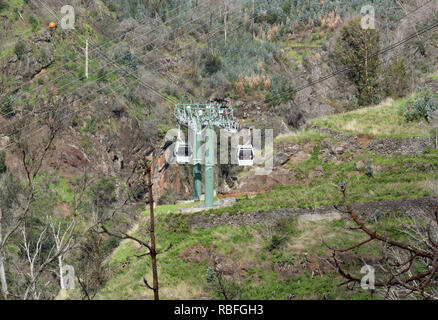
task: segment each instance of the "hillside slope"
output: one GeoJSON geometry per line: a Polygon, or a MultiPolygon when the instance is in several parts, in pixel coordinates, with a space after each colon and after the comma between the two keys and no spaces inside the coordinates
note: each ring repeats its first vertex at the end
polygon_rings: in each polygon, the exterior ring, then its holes
{"type": "MultiPolygon", "coordinates": [[[[258,0],[253,9],[251,1],[150,1],[122,0],[72,1],[40,0],[0,0],[0,175],[11,174],[19,187],[33,176],[26,171],[24,149],[46,143],[45,135],[53,124],[46,116],[54,109],[60,129],[50,148],[42,151],[45,157],[35,179],[38,191],[26,226],[33,242],[49,226],[44,224],[46,216],[54,217],[61,225],[75,214],[79,178],[90,184],[83,210],[89,220],[103,213],[115,212],[132,186],[125,181],[139,171],[140,160],[153,158],[153,193],[158,206],[158,244],[161,249],[173,246],[159,257],[164,298],[219,298],[211,265],[222,265],[234,297],[253,299],[326,298],[368,298],[367,293],[353,293],[333,285],[341,279],[327,261],[329,252],[315,236],[326,233],[331,244],[349,244],[356,238],[343,227],[351,225],[332,212],[331,205],[342,203],[342,196],[335,187],[345,178],[349,181],[349,199],[353,202],[391,209],[382,221],[386,231],[391,234],[400,217],[392,210],[399,201],[434,201],[436,194],[437,154],[427,119],[407,123],[398,110],[413,95],[416,87],[429,84],[436,95],[437,49],[437,28],[419,32],[435,21],[438,8],[435,2],[403,0],[396,6],[389,0],[375,1],[380,39],[375,49],[382,49],[411,35],[410,40],[379,55],[375,79],[377,106],[361,106],[359,86],[342,71],[337,51],[343,28],[357,19],[366,0],[258,0]],[[271,175],[255,176],[255,169],[226,165],[215,168],[216,188],[220,196],[238,195],[232,206],[195,214],[180,213],[176,200],[190,199],[192,194],[192,168],[188,165],[170,165],[165,161],[174,146],[164,138],[169,130],[178,126],[174,116],[174,103],[203,103],[218,102],[233,109],[241,128],[274,129],[275,167],[271,175]],[[70,3],[75,9],[75,29],[66,31],[61,26],[61,6],[70,3]],[[311,216],[311,210],[322,212],[322,221],[296,220],[294,209],[311,216]],[[84,51],[87,41],[89,48],[88,78],[86,74],[84,51]],[[243,218],[237,224],[226,217],[239,215],[243,218]],[[53,29],[47,27],[52,20],[58,25],[53,29]],[[275,220],[263,219],[272,212],[275,220]]],[[[132,257],[140,251],[130,242],[92,232],[64,259],[75,266],[84,266],[90,244],[96,245],[99,256],[98,275],[92,284],[98,299],[129,299],[151,298],[150,293],[142,285],[142,277],[149,275],[149,261],[132,257]]],[[[145,181],[140,181],[130,196],[142,202],[130,201],[109,224],[147,239],[145,207],[149,200],[145,181]]],[[[12,236],[6,251],[6,274],[12,291],[21,292],[27,281],[28,263],[22,250],[22,232],[12,236]]],[[[59,275],[46,270],[43,277],[49,284],[41,297],[50,299],[59,293],[59,275]]],[[[77,289],[70,297],[85,298],[77,289]]],[[[371,247],[377,257],[379,248],[371,247]]],[[[352,259],[352,268],[360,262],[352,259]]]]}
{"type": "MultiPolygon", "coordinates": [[[[343,281],[332,263],[330,246],[346,247],[364,239],[348,228],[354,225],[343,213],[334,209],[333,204],[343,204],[338,185],[340,181],[347,181],[348,201],[358,203],[354,207],[357,213],[371,221],[378,219],[380,229],[384,234],[403,239],[395,226],[404,221],[406,213],[416,214],[433,209],[437,206],[438,152],[433,146],[434,140],[415,130],[393,108],[399,103],[390,100],[381,105],[343,114],[316,119],[312,122],[321,126],[308,125],[310,128],[295,134],[284,135],[276,138],[276,149],[285,153],[293,149],[294,154],[280,166],[290,174],[292,182],[282,187],[274,185],[272,191],[250,196],[240,196],[234,206],[192,214],[179,212],[180,205],[158,207],[158,242],[160,248],[167,248],[171,243],[173,248],[159,256],[161,291],[164,299],[224,299],[214,281],[209,280],[209,271],[216,264],[226,278],[229,292],[242,299],[371,299],[369,292],[337,286],[343,281]],[[385,117],[378,123],[366,117],[377,112],[384,115],[389,113],[398,118],[397,129],[388,134],[385,117]],[[391,139],[424,139],[425,144],[409,149],[392,148],[391,139]],[[360,123],[365,130],[351,134],[351,125],[344,129],[342,120],[360,123]],[[322,125],[337,123],[337,132],[322,125]],[[377,142],[387,144],[386,148],[370,147],[377,142]],[[373,128],[372,136],[368,130],[367,124],[373,128]]],[[[132,242],[127,241],[114,251],[107,263],[110,270],[116,270],[124,264],[123,271],[116,273],[98,293],[97,299],[136,299],[151,298],[151,293],[142,286],[142,277],[148,277],[150,268],[149,260],[134,258],[139,250],[132,242]]],[[[382,258],[382,248],[375,244],[371,244],[355,252],[359,256],[345,255],[343,260],[350,269],[359,273],[362,258],[376,265],[382,258]]],[[[143,217],[133,234],[146,237],[146,222],[143,217]]],[[[377,280],[386,273],[379,269],[377,280]]],[[[383,293],[373,297],[379,299],[383,297],[383,293]]],[[[241,190],[249,190],[244,185],[241,190]]]]}

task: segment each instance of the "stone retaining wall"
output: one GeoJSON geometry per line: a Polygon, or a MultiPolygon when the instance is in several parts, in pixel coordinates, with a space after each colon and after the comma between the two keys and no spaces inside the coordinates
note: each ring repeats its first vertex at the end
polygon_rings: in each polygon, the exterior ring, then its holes
{"type": "MultiPolygon", "coordinates": [[[[435,147],[434,139],[421,137],[414,137],[410,138],[376,138],[371,140],[366,149],[376,154],[383,155],[387,155],[395,153],[403,155],[410,155],[421,154],[425,147],[435,147]]],[[[305,128],[317,131],[333,136],[336,140],[340,140],[348,142],[352,148],[359,148],[357,137],[356,135],[336,131],[331,129],[308,124],[305,128]]]]}
{"type": "MultiPolygon", "coordinates": [[[[208,218],[204,215],[196,215],[188,218],[189,227],[212,228],[210,227],[232,225],[236,226],[253,225],[278,221],[283,219],[298,218],[301,216],[310,216],[314,215],[319,218],[315,220],[321,220],[321,216],[334,217],[340,213],[332,206],[324,206],[313,209],[303,209],[299,208],[293,209],[279,209],[260,212],[255,211],[239,214],[235,214],[231,215],[226,213],[220,215],[211,214],[208,218]]],[[[438,197],[434,196],[415,199],[387,200],[377,202],[359,203],[352,205],[355,212],[372,215],[378,212],[381,214],[392,212],[404,212],[415,215],[424,212],[433,212],[438,210],[438,197]]]]}
{"type": "Polygon", "coordinates": [[[395,153],[403,155],[412,155],[419,154],[423,153],[424,148],[429,147],[435,147],[434,139],[428,138],[424,138],[419,137],[415,138],[389,139],[373,139],[369,144],[367,149],[375,154],[387,155],[395,153]]]}

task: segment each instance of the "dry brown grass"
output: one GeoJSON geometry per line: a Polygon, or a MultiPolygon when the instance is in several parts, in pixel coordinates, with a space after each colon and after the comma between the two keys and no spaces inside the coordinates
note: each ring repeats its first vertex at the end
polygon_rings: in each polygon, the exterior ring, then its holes
{"type": "Polygon", "coordinates": [[[365,134],[374,137],[384,138],[413,137],[428,137],[430,133],[430,129],[426,122],[419,122],[407,123],[398,111],[400,104],[404,103],[405,99],[396,101],[388,99],[376,106],[372,106],[341,114],[319,118],[310,122],[322,127],[327,127],[334,130],[355,134],[365,134]]]}
{"type": "Polygon", "coordinates": [[[235,85],[236,90],[241,96],[245,96],[247,94],[246,93],[245,89],[247,88],[251,90],[255,90],[258,88],[269,89],[271,85],[271,81],[269,77],[263,74],[262,75],[258,74],[257,75],[247,76],[240,76],[235,85]]]}
{"type": "Polygon", "coordinates": [[[338,15],[336,11],[333,11],[331,12],[325,16],[318,18],[320,23],[321,27],[326,28],[330,31],[332,31],[336,29],[341,23],[342,25],[342,20],[340,16],[338,15]]]}
{"type": "Polygon", "coordinates": [[[274,39],[275,39],[276,33],[280,31],[281,30],[281,26],[279,25],[272,25],[267,32],[266,38],[270,41],[274,39]]]}

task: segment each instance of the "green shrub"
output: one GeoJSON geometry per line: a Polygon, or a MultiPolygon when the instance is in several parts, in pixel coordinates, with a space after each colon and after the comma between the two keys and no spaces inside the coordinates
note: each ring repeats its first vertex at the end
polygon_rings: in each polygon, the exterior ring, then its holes
{"type": "Polygon", "coordinates": [[[104,83],[108,81],[107,76],[108,75],[107,71],[103,68],[99,69],[97,77],[99,83],[104,83]]]}
{"type": "Polygon", "coordinates": [[[6,165],[5,163],[6,159],[6,155],[5,151],[0,151],[0,174],[6,172],[6,165]]]}
{"type": "Polygon", "coordinates": [[[289,15],[291,11],[292,3],[291,5],[291,0],[287,0],[281,7],[283,11],[286,15],[289,15]]]}
{"type": "Polygon", "coordinates": [[[416,44],[417,49],[420,53],[421,55],[425,56],[426,52],[425,44],[421,40],[417,40],[419,41],[416,41],[415,46],[416,44]]]}
{"type": "Polygon", "coordinates": [[[206,271],[206,279],[207,283],[212,283],[214,281],[215,277],[213,270],[210,266],[209,266],[206,271]]]}
{"type": "Polygon", "coordinates": [[[372,177],[374,176],[373,167],[372,163],[368,161],[365,166],[365,173],[368,177],[372,177]]]}
{"type": "Polygon", "coordinates": [[[108,206],[116,200],[116,180],[113,178],[102,178],[91,186],[89,194],[90,198],[96,206],[100,209],[105,208],[103,207],[108,206]]]}
{"type": "Polygon", "coordinates": [[[286,220],[280,220],[272,224],[266,223],[261,225],[257,227],[258,231],[265,243],[265,248],[270,252],[274,251],[278,249],[286,242],[290,235],[296,232],[296,223],[290,223],[286,220]]]}
{"type": "Polygon", "coordinates": [[[268,107],[273,107],[282,103],[287,102],[294,99],[295,95],[294,85],[287,79],[281,76],[275,75],[272,77],[270,90],[265,96],[265,102],[268,107]]]}
{"type": "Polygon", "coordinates": [[[397,60],[390,64],[385,71],[386,77],[385,75],[384,82],[385,92],[387,96],[390,96],[394,98],[399,98],[404,97],[408,88],[408,76],[404,58],[398,56],[397,60]]]}
{"type": "Polygon", "coordinates": [[[97,122],[97,117],[96,119],[93,115],[91,118],[86,121],[86,125],[84,129],[85,132],[95,135],[97,133],[98,129],[97,122]]]}
{"type": "Polygon", "coordinates": [[[134,71],[137,70],[137,63],[138,65],[137,58],[129,51],[122,51],[124,52],[120,52],[116,53],[115,57],[118,62],[124,65],[130,69],[134,71]]]}
{"type": "Polygon", "coordinates": [[[287,238],[283,235],[280,235],[277,234],[273,235],[270,242],[268,246],[268,250],[271,251],[275,250],[280,248],[280,247],[284,242],[286,239],[287,238]]]}
{"type": "Polygon", "coordinates": [[[171,83],[168,82],[166,85],[164,90],[166,94],[170,96],[175,97],[179,100],[180,99],[180,95],[177,87],[171,83]]]}
{"type": "Polygon", "coordinates": [[[31,15],[30,13],[29,20],[30,24],[32,25],[32,29],[34,32],[38,29],[39,25],[39,21],[36,15],[32,13],[31,15]]]}
{"type": "Polygon", "coordinates": [[[267,23],[272,24],[276,24],[279,19],[279,18],[278,14],[274,11],[269,11],[267,14],[267,23]]]}
{"type": "MultiPolygon", "coordinates": [[[[228,38],[226,46],[223,37],[219,37],[216,41],[215,47],[216,55],[220,57],[220,70],[216,73],[223,73],[223,75],[217,75],[220,79],[216,79],[223,83],[225,79],[231,84],[235,84],[240,78],[247,76],[262,75],[271,66],[277,61],[279,64],[278,58],[280,50],[280,45],[270,41],[265,41],[262,43],[253,39],[251,34],[242,32],[228,38]],[[259,69],[260,61],[264,62],[263,69],[259,69]]],[[[203,57],[204,63],[207,53],[206,52],[203,57]]]]}
{"type": "Polygon", "coordinates": [[[11,117],[13,114],[13,107],[12,100],[13,102],[12,96],[8,96],[4,98],[0,106],[0,113],[5,117],[11,117]]]}
{"type": "Polygon", "coordinates": [[[107,254],[108,254],[113,251],[113,250],[119,246],[120,242],[120,240],[115,237],[111,236],[107,239],[105,240],[104,245],[103,251],[107,254]]]}
{"type": "Polygon", "coordinates": [[[8,5],[6,1],[4,0],[0,0],[0,12],[8,7],[8,5]]]}
{"type": "Polygon", "coordinates": [[[211,75],[217,72],[221,69],[222,61],[221,63],[221,59],[218,55],[214,55],[208,54],[204,56],[204,68],[206,73],[210,75],[211,75]]]}
{"type": "Polygon", "coordinates": [[[15,53],[17,56],[20,61],[22,57],[25,52],[25,42],[21,39],[17,41],[15,45],[15,53]]]}
{"type": "Polygon", "coordinates": [[[438,110],[438,101],[435,97],[432,91],[427,87],[421,87],[416,89],[415,95],[411,98],[400,108],[400,112],[404,117],[407,122],[425,120],[428,122],[430,122],[432,115],[434,111],[438,110]]]}
{"type": "Polygon", "coordinates": [[[163,221],[165,225],[167,230],[165,231],[179,234],[188,233],[190,230],[187,220],[187,219],[180,215],[177,215],[169,214],[165,216],[164,221],[163,221]]]}

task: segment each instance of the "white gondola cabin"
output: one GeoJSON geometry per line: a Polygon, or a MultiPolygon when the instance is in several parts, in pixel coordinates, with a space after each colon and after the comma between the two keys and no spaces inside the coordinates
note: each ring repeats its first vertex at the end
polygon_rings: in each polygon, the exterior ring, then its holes
{"type": "Polygon", "coordinates": [[[176,158],[178,164],[190,163],[192,155],[193,154],[192,149],[190,144],[182,141],[177,141],[176,144],[174,154],[176,158]]]}
{"type": "Polygon", "coordinates": [[[241,166],[253,166],[254,162],[254,149],[252,145],[240,145],[238,148],[237,157],[238,155],[238,165],[241,166]]]}

